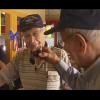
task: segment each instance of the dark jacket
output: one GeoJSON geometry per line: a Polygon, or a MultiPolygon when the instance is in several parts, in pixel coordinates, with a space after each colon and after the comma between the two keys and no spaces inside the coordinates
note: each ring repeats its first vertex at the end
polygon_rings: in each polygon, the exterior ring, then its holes
{"type": "Polygon", "coordinates": [[[4,64],[5,62],[5,53],[0,47],[0,59],[4,64]]]}

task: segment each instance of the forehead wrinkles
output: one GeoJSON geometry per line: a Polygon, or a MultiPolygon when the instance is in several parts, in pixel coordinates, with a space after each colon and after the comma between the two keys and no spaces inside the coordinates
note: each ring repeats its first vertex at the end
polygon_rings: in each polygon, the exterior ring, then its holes
{"type": "Polygon", "coordinates": [[[36,33],[43,31],[41,29],[41,28],[35,28],[28,30],[24,32],[21,33],[25,34],[36,33]]]}
{"type": "Polygon", "coordinates": [[[35,29],[37,28],[30,30],[30,33],[37,33],[41,31],[41,28],[35,29]]]}

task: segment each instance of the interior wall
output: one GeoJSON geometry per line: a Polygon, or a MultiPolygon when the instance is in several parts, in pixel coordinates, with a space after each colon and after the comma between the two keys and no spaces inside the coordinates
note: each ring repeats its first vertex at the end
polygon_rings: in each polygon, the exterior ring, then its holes
{"type": "Polygon", "coordinates": [[[45,20],[45,9],[12,9],[12,10],[22,13],[29,15],[30,14],[39,14],[44,22],[45,20]]]}
{"type": "Polygon", "coordinates": [[[5,45],[5,35],[1,35],[0,38],[0,45],[5,45]]]}

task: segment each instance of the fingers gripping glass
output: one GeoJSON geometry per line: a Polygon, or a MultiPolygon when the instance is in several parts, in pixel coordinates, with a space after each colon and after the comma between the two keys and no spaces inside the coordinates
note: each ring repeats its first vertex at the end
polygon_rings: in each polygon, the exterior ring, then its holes
{"type": "Polygon", "coordinates": [[[33,33],[29,33],[23,36],[25,40],[26,39],[30,39],[31,37],[32,36],[36,38],[40,37],[39,36],[39,32],[40,34],[44,28],[42,28],[38,31],[34,31],[33,33]]]}

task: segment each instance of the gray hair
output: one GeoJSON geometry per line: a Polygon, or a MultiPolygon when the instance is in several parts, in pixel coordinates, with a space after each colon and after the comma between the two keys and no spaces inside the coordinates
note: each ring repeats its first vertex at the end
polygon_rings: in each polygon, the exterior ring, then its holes
{"type": "Polygon", "coordinates": [[[100,44],[100,30],[92,30],[78,29],[70,28],[66,28],[66,31],[72,34],[76,33],[77,32],[78,32],[84,36],[87,40],[92,42],[94,44],[100,44]]]}

